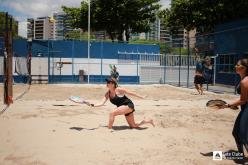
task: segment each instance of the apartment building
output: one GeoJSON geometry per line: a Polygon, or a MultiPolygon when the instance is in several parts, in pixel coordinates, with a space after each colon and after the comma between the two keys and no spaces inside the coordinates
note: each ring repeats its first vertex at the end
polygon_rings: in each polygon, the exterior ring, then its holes
{"type": "MultiPolygon", "coordinates": [[[[172,34],[169,28],[165,26],[165,25],[158,17],[155,22],[151,24],[150,29],[151,27],[151,31],[145,34],[145,39],[150,40],[158,40],[166,43],[173,47],[182,47],[186,48],[188,43],[187,37],[188,38],[187,30],[182,28],[183,29],[179,29],[176,33],[172,34]]],[[[195,41],[196,30],[194,29],[190,31],[189,32],[189,43],[191,48],[195,46],[196,39],[195,41]]]]}
{"type": "Polygon", "coordinates": [[[28,22],[27,27],[27,37],[30,38],[40,40],[46,40],[50,39],[57,40],[61,40],[65,39],[65,36],[66,32],[73,30],[73,29],[70,23],[66,21],[68,18],[68,17],[65,13],[61,12],[56,12],[58,13],[54,13],[52,17],[47,17],[49,16],[43,17],[39,17],[35,19],[33,18],[28,18],[27,21],[28,22]]]}
{"type": "Polygon", "coordinates": [[[27,38],[30,38],[40,40],[44,40],[51,39],[52,37],[51,29],[52,27],[50,21],[50,17],[38,17],[37,19],[29,18],[27,20],[27,38]]]}

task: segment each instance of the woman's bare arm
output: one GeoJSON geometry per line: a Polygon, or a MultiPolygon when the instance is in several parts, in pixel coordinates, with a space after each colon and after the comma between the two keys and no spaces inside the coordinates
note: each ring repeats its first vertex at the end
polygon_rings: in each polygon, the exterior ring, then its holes
{"type": "Polygon", "coordinates": [[[96,104],[94,104],[94,107],[99,107],[104,106],[108,99],[108,97],[107,92],[104,97],[100,103],[96,104]]]}
{"type": "Polygon", "coordinates": [[[137,97],[138,98],[144,99],[145,97],[146,96],[142,96],[136,93],[123,88],[118,89],[120,90],[120,92],[128,95],[137,97]]]}

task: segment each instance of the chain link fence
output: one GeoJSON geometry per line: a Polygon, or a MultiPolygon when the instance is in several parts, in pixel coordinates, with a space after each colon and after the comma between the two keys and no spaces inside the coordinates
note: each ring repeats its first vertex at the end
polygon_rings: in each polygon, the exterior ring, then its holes
{"type": "Polygon", "coordinates": [[[165,55],[166,58],[165,63],[165,70],[171,70],[166,72],[165,77],[165,83],[172,84],[172,85],[190,88],[194,88],[194,82],[193,84],[196,68],[196,62],[195,57],[198,56],[200,57],[200,61],[203,66],[203,76],[205,80],[204,87],[207,90],[217,92],[221,92],[236,93],[236,87],[240,80],[239,76],[235,72],[235,65],[239,59],[246,58],[248,57],[248,44],[247,40],[248,34],[248,21],[246,21],[242,27],[240,21],[238,26],[235,24],[229,24],[221,26],[217,26],[215,33],[204,34],[200,34],[194,31],[189,32],[185,31],[181,34],[182,38],[173,39],[166,42],[167,48],[165,55]],[[194,32],[194,35],[190,34],[194,32]]]}

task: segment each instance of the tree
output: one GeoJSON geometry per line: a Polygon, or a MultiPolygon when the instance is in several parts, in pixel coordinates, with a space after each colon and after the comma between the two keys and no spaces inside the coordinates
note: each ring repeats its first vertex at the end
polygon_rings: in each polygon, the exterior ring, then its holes
{"type": "Polygon", "coordinates": [[[188,30],[190,30],[194,28],[198,28],[202,32],[209,32],[213,31],[215,26],[219,24],[231,21],[237,19],[248,17],[248,0],[235,0],[237,1],[229,0],[173,0],[172,5],[170,10],[162,13],[163,16],[167,25],[176,29],[182,27],[188,30]]]}
{"type": "MultiPolygon", "coordinates": [[[[0,37],[4,35],[5,28],[6,14],[5,12],[0,12],[0,37]]],[[[18,37],[18,22],[14,19],[13,18],[12,27],[13,37],[16,38],[18,37]]],[[[8,21],[9,23],[8,22],[8,27],[10,27],[10,17],[9,15],[8,21]]]]}
{"type": "MultiPolygon", "coordinates": [[[[106,31],[110,37],[112,41],[117,38],[120,41],[124,41],[124,35],[127,41],[128,41],[130,37],[130,33],[148,32],[150,29],[149,23],[155,21],[157,12],[161,6],[158,4],[159,0],[92,0],[91,7],[91,30],[99,31],[102,30],[106,31]]],[[[88,5],[86,2],[82,2],[80,8],[73,8],[62,6],[63,10],[69,15],[73,19],[69,20],[75,28],[87,29],[88,19],[88,5]]]]}

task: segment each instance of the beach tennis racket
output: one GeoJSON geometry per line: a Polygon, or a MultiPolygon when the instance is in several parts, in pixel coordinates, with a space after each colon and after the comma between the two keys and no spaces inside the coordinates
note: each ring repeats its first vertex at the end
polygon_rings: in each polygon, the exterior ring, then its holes
{"type": "Polygon", "coordinates": [[[69,99],[70,100],[76,103],[83,104],[85,104],[92,107],[95,105],[93,104],[92,104],[82,98],[78,96],[70,96],[69,99]]]}
{"type": "MultiPolygon", "coordinates": [[[[207,107],[214,109],[219,109],[226,104],[227,104],[226,101],[217,99],[215,100],[209,100],[206,104],[207,107]]],[[[231,109],[236,110],[239,108],[236,106],[232,106],[234,107],[230,107],[231,109]]]]}

